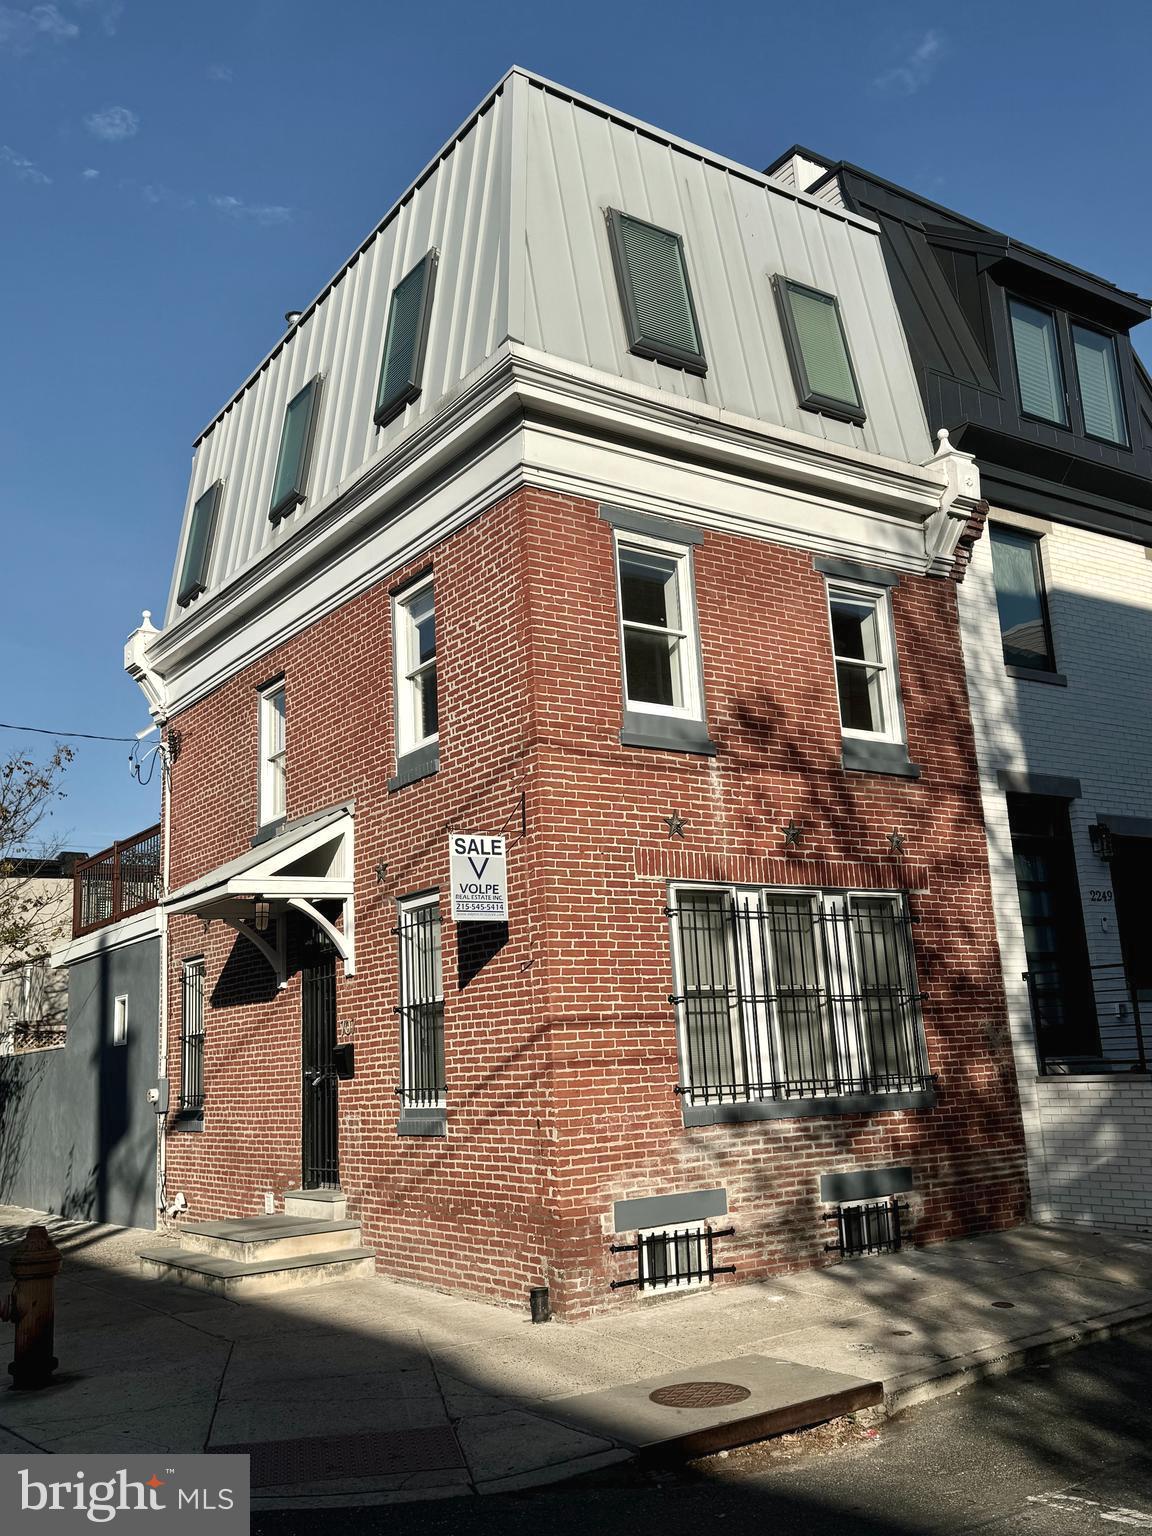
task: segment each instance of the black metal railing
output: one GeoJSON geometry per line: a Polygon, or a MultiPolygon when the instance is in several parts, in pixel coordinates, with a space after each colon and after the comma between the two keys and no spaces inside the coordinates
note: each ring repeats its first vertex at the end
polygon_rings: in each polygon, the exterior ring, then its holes
{"type": "Polygon", "coordinates": [[[717,1231],[706,1226],[661,1232],[639,1233],[635,1244],[612,1244],[610,1250],[613,1254],[636,1253],[636,1273],[631,1278],[611,1281],[612,1290],[634,1286],[644,1289],[658,1289],[681,1285],[706,1283],[718,1274],[735,1273],[735,1265],[716,1265],[714,1248],[715,1240],[733,1235],[733,1227],[717,1231]]]}
{"type": "Polygon", "coordinates": [[[180,1037],[181,1071],[178,1110],[195,1113],[202,1110],[204,1105],[204,1054],[205,1032],[204,997],[205,968],[203,959],[185,962],[182,975],[181,1002],[181,1032],[180,1037]]]}
{"type": "Polygon", "coordinates": [[[161,893],[161,828],[157,825],[129,839],[119,842],[86,860],[78,861],[74,867],[73,936],[77,937],[116,921],[123,917],[156,905],[161,893]]]}
{"type": "Polygon", "coordinates": [[[901,1216],[909,1207],[895,1198],[877,1201],[838,1206],[836,1210],[825,1214],[823,1220],[837,1222],[837,1237],[825,1244],[826,1251],[838,1252],[844,1257],[899,1251],[903,1239],[901,1216]]]}
{"type": "Polygon", "coordinates": [[[444,1001],[443,997],[440,910],[437,902],[428,902],[401,910],[396,932],[399,948],[400,1005],[395,1009],[401,1021],[401,1082],[395,1091],[403,1107],[423,1108],[444,1105],[446,1094],[444,1051],[444,1001]]]}
{"type": "Polygon", "coordinates": [[[1123,963],[1092,966],[1079,976],[1053,968],[1031,970],[1025,973],[1040,1073],[1054,1075],[1132,1072],[1148,1073],[1152,1059],[1152,991],[1143,991],[1132,982],[1123,963]]]}
{"type": "Polygon", "coordinates": [[[692,1105],[744,1100],[903,1093],[926,1090],[932,1083],[924,1042],[910,919],[897,897],[858,895],[831,909],[810,895],[765,895],[759,900],[712,890],[682,891],[671,909],[679,992],[670,999],[678,1012],[685,1079],[676,1089],[692,1105]]]}

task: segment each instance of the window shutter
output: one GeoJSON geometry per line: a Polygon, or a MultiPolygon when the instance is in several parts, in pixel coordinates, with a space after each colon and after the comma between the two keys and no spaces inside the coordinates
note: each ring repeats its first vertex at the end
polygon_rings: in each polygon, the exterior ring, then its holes
{"type": "Polygon", "coordinates": [[[1118,374],[1114,340],[1109,336],[1082,326],[1072,327],[1076,366],[1085,426],[1087,434],[1126,446],[1128,440],[1118,374]]]}
{"type": "Polygon", "coordinates": [[[1011,321],[1018,382],[1022,408],[1028,414],[1062,425],[1067,424],[1054,318],[1049,312],[1015,300],[1010,300],[1011,321]]]}
{"type": "Polygon", "coordinates": [[[702,373],[706,370],[680,235],[610,209],[608,215],[613,256],[628,330],[630,348],[635,354],[702,373]]]}
{"type": "Polygon", "coordinates": [[[375,412],[376,425],[382,425],[394,417],[413,399],[419,395],[438,253],[434,250],[428,252],[394,289],[391,297],[375,412]]]}
{"type": "Polygon", "coordinates": [[[224,482],[217,481],[199,497],[193,508],[177,596],[178,605],[185,606],[201,593],[205,588],[215,522],[224,482]]]}
{"type": "Polygon", "coordinates": [[[865,418],[836,296],[778,276],[774,281],[790,363],[802,406],[860,425],[865,418]]]}
{"type": "Polygon", "coordinates": [[[269,515],[271,519],[278,520],[304,499],[315,424],[317,418],[322,378],[318,375],[299,391],[286,408],[269,515]]]}

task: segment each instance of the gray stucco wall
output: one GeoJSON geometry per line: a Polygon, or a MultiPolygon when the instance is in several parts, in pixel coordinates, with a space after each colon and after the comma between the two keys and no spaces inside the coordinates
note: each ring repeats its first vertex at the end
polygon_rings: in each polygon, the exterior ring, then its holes
{"type": "Polygon", "coordinates": [[[145,1095],[155,1081],[160,940],[151,938],[74,964],[69,971],[68,1042],[63,1049],[0,1057],[0,1201],[75,1218],[154,1228],[156,1116],[145,1095]],[[127,1042],[112,1044],[115,997],[128,997],[127,1042]]]}

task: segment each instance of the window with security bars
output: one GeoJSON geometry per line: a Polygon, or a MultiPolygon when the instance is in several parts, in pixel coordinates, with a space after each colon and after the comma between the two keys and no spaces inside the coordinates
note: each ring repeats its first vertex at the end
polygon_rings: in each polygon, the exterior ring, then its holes
{"type": "Polygon", "coordinates": [[[434,249],[429,251],[407,274],[393,291],[390,301],[374,416],[376,426],[382,426],[395,417],[421,393],[422,375],[439,253],[434,249]]]}
{"type": "Polygon", "coordinates": [[[922,1091],[931,1085],[922,1025],[909,916],[901,894],[681,886],[674,890],[670,909],[676,989],[671,1001],[677,1010],[684,1078],[676,1090],[692,1106],[756,1100],[791,1100],[922,1091]]]}
{"type": "Polygon", "coordinates": [[[444,1107],[446,1100],[444,1057],[444,1004],[442,958],[442,927],[438,895],[405,899],[398,904],[399,1000],[398,1012],[401,1023],[401,1081],[397,1093],[403,1107],[444,1107]]]}
{"type": "Polygon", "coordinates": [[[733,1234],[733,1227],[718,1232],[705,1224],[681,1228],[669,1227],[637,1231],[635,1244],[612,1244],[610,1250],[613,1254],[636,1254],[634,1275],[628,1278],[612,1280],[611,1290],[632,1287],[660,1290],[691,1288],[709,1284],[716,1274],[735,1273],[735,1265],[718,1265],[715,1261],[715,1241],[733,1234]]]}
{"type": "Polygon", "coordinates": [[[707,370],[688,273],[682,236],[613,209],[606,210],[612,257],[628,334],[629,350],[636,355],[703,375],[707,370]]]}
{"type": "Polygon", "coordinates": [[[204,1059],[205,1025],[204,1001],[205,985],[205,963],[202,957],[184,961],[182,975],[180,1036],[181,1056],[181,1073],[178,1106],[182,1112],[200,1112],[204,1107],[204,1059]]]}
{"type": "Polygon", "coordinates": [[[900,1251],[903,1239],[901,1215],[908,1210],[907,1204],[892,1197],[884,1200],[843,1204],[824,1216],[824,1220],[837,1222],[837,1236],[825,1244],[826,1251],[839,1252],[844,1257],[900,1251]]]}
{"type": "Polygon", "coordinates": [[[778,275],[773,280],[791,370],[802,407],[859,425],[866,420],[837,297],[778,275]]]}

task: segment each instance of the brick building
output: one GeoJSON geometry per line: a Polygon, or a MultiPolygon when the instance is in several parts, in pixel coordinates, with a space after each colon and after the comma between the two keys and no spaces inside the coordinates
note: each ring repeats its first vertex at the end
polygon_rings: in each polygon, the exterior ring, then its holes
{"type": "Polygon", "coordinates": [[[384,1273],[515,1302],[542,1283],[567,1319],[663,1291],[825,1261],[841,1208],[899,1196],[916,1242],[1012,1224],[1025,1214],[1026,1180],[957,616],[957,584],[983,513],[971,456],[930,440],[874,225],[514,69],[477,110],[200,438],[165,626],[132,635],[126,659],[166,732],[166,1069],[173,1091],[163,1153],[166,1200],[196,1221],[290,1208],[327,1191],[347,1203],[384,1273]],[[506,841],[508,922],[452,919],[448,837],[463,833],[506,841]]]}

